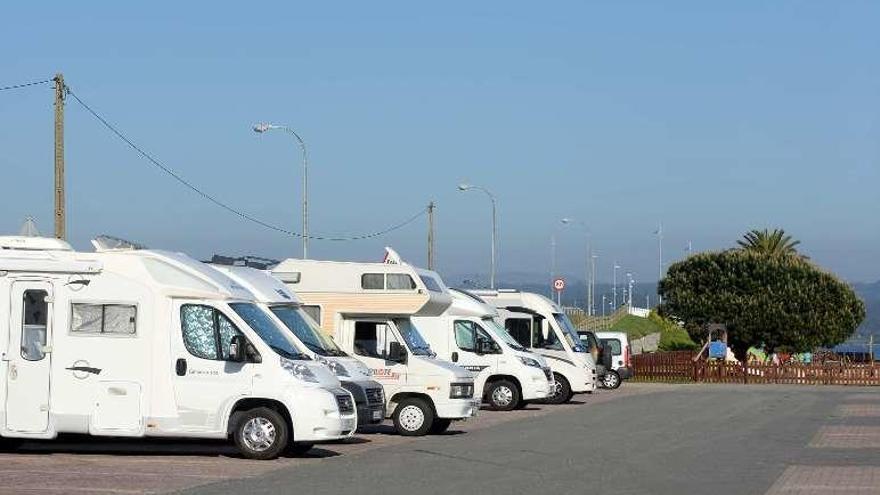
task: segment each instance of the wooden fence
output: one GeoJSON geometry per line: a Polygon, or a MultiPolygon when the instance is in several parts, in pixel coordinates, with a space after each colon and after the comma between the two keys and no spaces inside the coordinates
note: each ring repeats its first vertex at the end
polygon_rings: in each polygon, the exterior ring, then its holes
{"type": "Polygon", "coordinates": [[[727,363],[719,361],[692,360],[693,353],[689,351],[678,351],[637,355],[632,357],[634,376],[635,380],[653,382],[680,382],[780,384],[837,385],[880,385],[880,367],[873,364],[839,363],[809,364],[756,364],[742,365],[738,363],[727,363]]]}

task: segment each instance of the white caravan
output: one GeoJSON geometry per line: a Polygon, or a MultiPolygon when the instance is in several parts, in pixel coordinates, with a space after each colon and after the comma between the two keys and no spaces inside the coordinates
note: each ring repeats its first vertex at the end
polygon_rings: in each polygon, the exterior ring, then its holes
{"type": "Polygon", "coordinates": [[[303,451],[316,442],[347,438],[356,429],[354,400],[327,368],[301,354],[290,339],[238,284],[205,265],[181,254],[139,249],[103,238],[94,241],[97,253],[74,252],[66,242],[44,238],[0,237],[0,436],[15,439],[51,439],[62,433],[133,437],[151,436],[232,439],[245,458],[270,459],[285,450],[303,451]]]}
{"type": "Polygon", "coordinates": [[[302,351],[317,361],[327,366],[340,380],[343,388],[349,391],[355,399],[359,426],[381,423],[385,418],[385,403],[382,385],[371,378],[371,372],[363,363],[345,353],[331,338],[323,333],[312,318],[303,311],[301,302],[283,283],[268,272],[244,266],[225,266],[214,264],[210,265],[249,290],[273,317],[279,325],[290,330],[291,336],[297,343],[302,351]]]}
{"type": "Polygon", "coordinates": [[[354,355],[371,369],[375,379],[383,384],[387,403],[387,414],[393,419],[396,430],[402,435],[420,435],[445,431],[452,421],[476,416],[480,401],[474,399],[474,375],[463,368],[436,357],[411,320],[412,316],[442,314],[451,303],[451,296],[437,273],[417,269],[403,262],[389,249],[386,263],[359,263],[290,259],[283,261],[272,270],[273,274],[288,285],[325,332],[329,335],[347,352],[354,355]]]}
{"type": "Polygon", "coordinates": [[[452,304],[442,315],[435,317],[415,317],[413,322],[438,356],[449,360],[477,374],[476,383],[477,389],[483,389],[482,399],[493,409],[507,411],[521,406],[530,401],[547,399],[552,389],[553,383],[552,372],[545,359],[521,346],[495,319],[498,315],[497,311],[474,294],[456,289],[450,289],[452,304]]]}
{"type": "Polygon", "coordinates": [[[499,321],[515,340],[525,347],[546,358],[553,372],[555,384],[554,390],[547,402],[554,403],[561,403],[569,401],[574,393],[592,393],[596,387],[596,367],[592,357],[582,343],[568,317],[558,305],[542,295],[512,290],[482,290],[474,292],[499,310],[499,321]]]}

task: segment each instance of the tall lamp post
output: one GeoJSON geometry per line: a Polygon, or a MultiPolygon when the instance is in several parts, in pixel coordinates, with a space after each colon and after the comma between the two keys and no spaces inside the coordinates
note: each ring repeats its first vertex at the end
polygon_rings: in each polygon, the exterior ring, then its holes
{"type": "Polygon", "coordinates": [[[617,270],[621,268],[615,260],[613,263],[613,283],[612,306],[616,312],[617,306],[617,270]]]}
{"type": "Polygon", "coordinates": [[[561,223],[565,225],[579,225],[584,229],[586,236],[586,258],[585,262],[587,297],[587,315],[595,315],[594,307],[595,259],[592,253],[591,236],[589,229],[584,222],[571,218],[566,217],[561,219],[561,223]]]}
{"type": "Polygon", "coordinates": [[[497,239],[497,202],[495,196],[487,189],[484,187],[463,183],[458,186],[459,190],[463,192],[471,190],[476,190],[481,191],[489,197],[492,207],[492,223],[491,246],[491,258],[490,281],[490,288],[495,290],[496,274],[496,261],[497,239]]]}
{"type": "Polygon", "coordinates": [[[308,259],[308,243],[309,239],[308,220],[308,155],[305,143],[301,137],[290,127],[283,125],[276,125],[269,123],[260,123],[253,126],[254,132],[262,134],[272,130],[281,130],[293,136],[297,142],[302,152],[303,177],[302,190],[302,246],[304,259],[308,259]]]}

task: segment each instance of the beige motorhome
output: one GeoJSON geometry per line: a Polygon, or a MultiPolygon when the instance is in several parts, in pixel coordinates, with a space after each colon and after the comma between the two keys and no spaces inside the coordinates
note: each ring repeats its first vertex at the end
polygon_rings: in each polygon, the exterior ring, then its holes
{"type": "Polygon", "coordinates": [[[464,368],[437,358],[412,322],[412,316],[439,316],[450,306],[453,298],[437,273],[410,266],[389,249],[384,263],[363,263],[288,259],[277,265],[271,272],[294,291],[303,304],[303,308],[341,348],[366,364],[371,370],[375,379],[383,384],[389,414],[399,432],[405,435],[420,435],[445,431],[453,420],[459,420],[475,415],[479,405],[475,400],[474,375],[464,368]]]}

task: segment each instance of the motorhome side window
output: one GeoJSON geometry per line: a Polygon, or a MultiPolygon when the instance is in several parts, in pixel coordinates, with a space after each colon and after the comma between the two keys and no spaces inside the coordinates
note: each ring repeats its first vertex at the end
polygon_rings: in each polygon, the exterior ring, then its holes
{"type": "Polygon", "coordinates": [[[136,335],[136,323],[137,309],[136,305],[114,304],[97,304],[73,303],[71,314],[71,333],[76,335],[93,334],[124,335],[136,335]]]}
{"type": "Polygon", "coordinates": [[[531,319],[527,318],[509,318],[505,320],[505,328],[512,337],[523,347],[528,348],[532,347],[531,338],[531,319]]]}
{"type": "Polygon", "coordinates": [[[362,288],[366,290],[412,290],[416,289],[416,285],[413,279],[408,274],[390,273],[386,274],[380,273],[368,273],[361,276],[362,288]]]}
{"type": "Polygon", "coordinates": [[[383,359],[388,357],[390,342],[398,341],[387,323],[381,322],[359,321],[355,323],[354,347],[355,353],[362,356],[383,359]]]}
{"type": "Polygon", "coordinates": [[[482,351],[491,353],[501,351],[486,331],[475,322],[467,320],[457,320],[454,324],[454,331],[457,346],[463,351],[476,352],[480,351],[477,344],[480,341],[488,343],[490,348],[483,347],[482,351]]]}
{"type": "Polygon", "coordinates": [[[321,325],[321,307],[316,305],[303,305],[301,307],[303,311],[319,325],[321,325]]]}
{"type": "Polygon", "coordinates": [[[242,334],[239,330],[222,312],[210,306],[200,305],[183,305],[181,309],[181,322],[184,344],[189,353],[196,357],[212,360],[229,360],[229,345],[233,336],[242,334]]]}
{"type": "Polygon", "coordinates": [[[44,290],[26,290],[23,295],[22,310],[21,357],[29,361],[39,361],[45,357],[44,348],[47,342],[47,330],[48,304],[46,300],[48,292],[44,290]]]}

